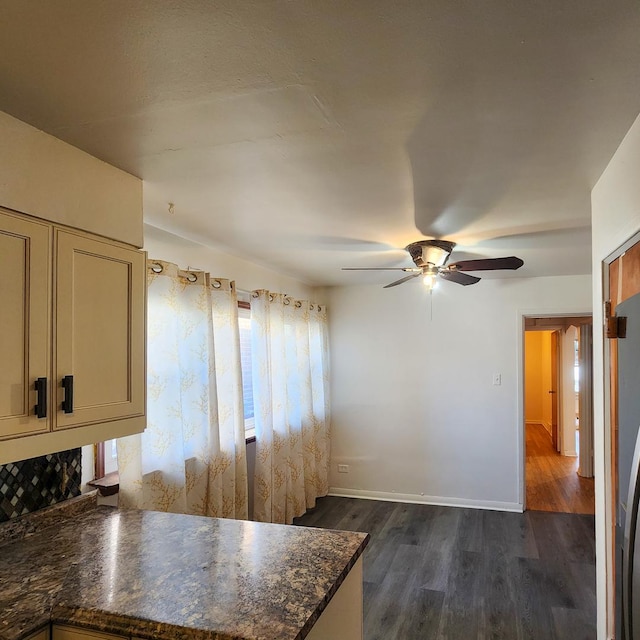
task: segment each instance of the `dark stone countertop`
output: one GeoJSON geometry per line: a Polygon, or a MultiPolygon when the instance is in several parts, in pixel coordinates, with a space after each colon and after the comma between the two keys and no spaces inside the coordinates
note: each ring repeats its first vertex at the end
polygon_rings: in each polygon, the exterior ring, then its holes
{"type": "Polygon", "coordinates": [[[0,545],[0,640],[20,640],[49,622],[70,623],[100,631],[146,638],[228,640],[250,639],[297,640],[305,637],[366,546],[369,536],[365,534],[144,511],[96,507],[63,521],[58,518],[54,526],[39,528],[20,539],[0,545]]]}

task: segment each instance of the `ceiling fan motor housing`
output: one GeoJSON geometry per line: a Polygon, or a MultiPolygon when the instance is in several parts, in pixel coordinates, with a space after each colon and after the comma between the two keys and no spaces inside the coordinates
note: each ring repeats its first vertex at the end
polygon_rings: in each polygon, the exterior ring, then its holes
{"type": "Polygon", "coordinates": [[[445,265],[448,259],[450,254],[455,246],[454,242],[443,240],[431,239],[433,240],[423,240],[408,244],[405,248],[409,253],[415,264],[419,267],[430,265],[441,267],[445,265]]]}
{"type": "Polygon", "coordinates": [[[422,276],[427,287],[432,290],[437,277],[464,286],[475,284],[481,280],[479,276],[470,275],[465,271],[502,270],[515,270],[520,268],[524,263],[522,259],[514,256],[459,261],[449,265],[445,266],[456,243],[444,240],[433,239],[417,241],[406,246],[405,250],[409,253],[417,268],[399,267],[382,267],[344,268],[350,270],[395,270],[409,273],[410,274],[383,287],[390,288],[422,276]]]}

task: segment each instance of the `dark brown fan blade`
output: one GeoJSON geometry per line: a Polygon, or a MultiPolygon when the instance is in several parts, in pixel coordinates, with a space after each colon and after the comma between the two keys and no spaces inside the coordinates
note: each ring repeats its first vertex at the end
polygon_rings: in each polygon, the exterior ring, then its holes
{"type": "Polygon", "coordinates": [[[422,274],[421,269],[419,273],[413,273],[410,275],[393,282],[389,284],[384,286],[383,288],[389,288],[395,286],[396,286],[416,277],[418,277],[422,274]]]}
{"type": "Polygon", "coordinates": [[[449,271],[445,269],[439,272],[439,276],[446,280],[454,282],[465,286],[474,284],[480,281],[481,278],[474,276],[458,271],[449,271]]]}
{"type": "Polygon", "coordinates": [[[407,267],[405,268],[342,268],[342,270],[398,270],[406,272],[420,272],[421,274],[422,269],[416,268],[407,267]]]}
{"type": "Polygon", "coordinates": [[[514,256],[508,257],[468,260],[462,261],[451,264],[448,268],[452,270],[461,271],[494,270],[515,270],[521,267],[524,263],[522,259],[514,256]]]}

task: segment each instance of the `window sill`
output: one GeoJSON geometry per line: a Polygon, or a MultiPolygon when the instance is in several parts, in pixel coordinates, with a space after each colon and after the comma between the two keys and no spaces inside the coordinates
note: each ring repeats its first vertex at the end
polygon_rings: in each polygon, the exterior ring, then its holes
{"type": "MultiPolygon", "coordinates": [[[[86,484],[98,490],[100,496],[105,497],[111,496],[117,494],[119,491],[119,476],[118,471],[114,471],[101,478],[98,478],[88,482],[86,484]]],[[[256,441],[255,430],[252,426],[252,428],[247,428],[245,432],[246,444],[254,443],[256,441]]]]}
{"type": "Polygon", "coordinates": [[[119,492],[119,475],[117,471],[114,471],[101,478],[99,478],[86,483],[88,485],[97,489],[102,497],[112,496],[119,492]]]}
{"type": "Polygon", "coordinates": [[[256,441],[255,432],[255,420],[253,416],[244,420],[246,445],[256,441]]]}

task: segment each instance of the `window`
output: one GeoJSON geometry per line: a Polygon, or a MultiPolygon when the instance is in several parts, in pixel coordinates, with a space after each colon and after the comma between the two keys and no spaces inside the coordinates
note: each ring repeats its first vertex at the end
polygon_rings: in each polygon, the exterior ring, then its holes
{"type": "Polygon", "coordinates": [[[96,444],[94,448],[94,470],[95,478],[102,478],[111,473],[118,471],[117,454],[116,439],[112,439],[96,444]]]}
{"type": "Polygon", "coordinates": [[[254,436],[254,411],[251,362],[252,362],[251,351],[251,318],[250,303],[239,300],[238,307],[238,315],[240,342],[240,349],[242,380],[243,401],[244,409],[245,431],[247,438],[254,436]]]}
{"type": "Polygon", "coordinates": [[[116,438],[105,442],[105,454],[104,463],[105,469],[104,468],[105,474],[107,474],[118,470],[117,461],[117,455],[116,438]]]}
{"type": "MultiPolygon", "coordinates": [[[[238,302],[238,314],[243,400],[245,428],[245,433],[247,440],[255,438],[254,425],[254,413],[251,359],[251,311],[249,302],[242,300],[238,302]]],[[[116,439],[97,444],[95,454],[95,472],[98,479],[110,473],[118,470],[116,443],[116,439]]]]}

